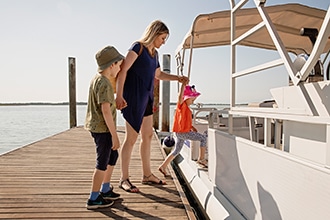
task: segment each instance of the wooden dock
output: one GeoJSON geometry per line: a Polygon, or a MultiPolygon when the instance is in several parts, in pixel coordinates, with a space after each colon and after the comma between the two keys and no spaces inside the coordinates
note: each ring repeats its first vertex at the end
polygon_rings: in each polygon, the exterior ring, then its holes
{"type": "MultiPolygon", "coordinates": [[[[118,161],[111,182],[115,191],[121,194],[121,198],[117,200],[112,207],[95,211],[87,210],[85,206],[90,192],[92,174],[95,166],[95,148],[93,140],[89,133],[81,127],[76,127],[0,156],[0,219],[154,219],[158,220],[183,219],[196,219],[192,211],[180,185],[171,167],[167,171],[173,176],[166,179],[167,185],[162,186],[146,185],[141,184],[142,174],[141,164],[138,147],[139,139],[134,148],[130,168],[130,180],[140,189],[140,193],[129,193],[119,189],[118,184],[120,176],[120,161],[118,161]]],[[[157,168],[165,155],[155,134],[152,143],[151,158],[152,170],[158,177],[162,177],[157,168]]],[[[124,127],[117,130],[122,144],[124,137],[124,127]]]]}

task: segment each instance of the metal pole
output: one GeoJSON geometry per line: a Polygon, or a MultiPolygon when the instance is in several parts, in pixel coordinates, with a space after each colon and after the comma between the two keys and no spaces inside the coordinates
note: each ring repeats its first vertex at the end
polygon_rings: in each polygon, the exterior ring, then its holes
{"type": "Polygon", "coordinates": [[[70,56],[68,60],[69,66],[69,106],[70,124],[70,128],[76,127],[77,126],[76,111],[76,65],[75,58],[71,57],[70,56]]]}
{"type": "MultiPolygon", "coordinates": [[[[163,81],[162,84],[163,84],[162,89],[162,131],[169,131],[169,120],[170,102],[170,81],[163,81]]],[[[164,54],[163,57],[163,71],[167,73],[170,73],[170,68],[171,70],[170,63],[171,58],[169,54],[164,54]]]]}

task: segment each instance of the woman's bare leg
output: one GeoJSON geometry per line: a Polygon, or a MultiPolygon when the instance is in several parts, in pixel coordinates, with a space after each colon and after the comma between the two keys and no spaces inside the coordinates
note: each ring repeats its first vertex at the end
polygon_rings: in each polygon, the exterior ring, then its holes
{"type": "Polygon", "coordinates": [[[149,115],[149,116],[143,118],[142,124],[141,127],[141,137],[140,150],[140,154],[142,162],[143,175],[146,176],[150,176],[152,173],[150,163],[151,157],[150,159],[151,147],[151,143],[153,132],[153,115],[149,115]]]}
{"type": "Polygon", "coordinates": [[[132,152],[133,148],[138,136],[138,133],[132,128],[130,124],[126,122],[126,127],[125,131],[126,131],[125,135],[125,139],[120,152],[121,162],[121,180],[125,180],[129,178],[129,166],[132,152]]]}
{"type": "Polygon", "coordinates": [[[150,157],[151,151],[151,142],[153,134],[153,115],[151,115],[143,118],[142,124],[141,127],[141,137],[140,150],[140,154],[142,162],[143,176],[144,180],[150,181],[154,183],[159,183],[166,184],[166,182],[161,180],[157,177],[153,175],[152,174],[150,162],[151,162],[151,155],[150,157]]]}

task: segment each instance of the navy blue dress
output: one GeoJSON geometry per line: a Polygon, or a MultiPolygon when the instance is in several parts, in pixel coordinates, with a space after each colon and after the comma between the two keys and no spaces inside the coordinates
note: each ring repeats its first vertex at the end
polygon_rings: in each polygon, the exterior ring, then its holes
{"type": "MultiPolygon", "coordinates": [[[[157,50],[154,56],[151,56],[146,48],[144,47],[141,53],[128,71],[124,85],[123,96],[127,103],[127,107],[121,110],[124,118],[133,128],[137,133],[139,133],[144,115],[148,103],[153,104],[153,96],[154,86],[155,72],[158,67],[160,67],[158,58],[157,50]]],[[[132,50],[138,54],[140,49],[141,44],[137,42],[132,45],[132,47],[128,50],[132,50]]]]}

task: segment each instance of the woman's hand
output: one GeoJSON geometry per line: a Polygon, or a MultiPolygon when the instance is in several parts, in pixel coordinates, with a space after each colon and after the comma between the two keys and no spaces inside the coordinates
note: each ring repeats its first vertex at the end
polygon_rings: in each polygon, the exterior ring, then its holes
{"type": "Polygon", "coordinates": [[[189,78],[185,76],[178,76],[178,82],[185,84],[189,84],[189,78]]]}
{"type": "Polygon", "coordinates": [[[123,109],[123,108],[127,107],[127,103],[125,99],[121,96],[117,96],[116,99],[116,108],[119,110],[123,109]]]}

